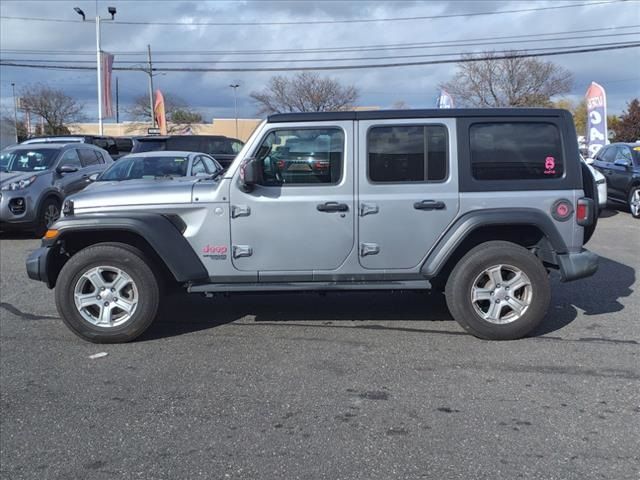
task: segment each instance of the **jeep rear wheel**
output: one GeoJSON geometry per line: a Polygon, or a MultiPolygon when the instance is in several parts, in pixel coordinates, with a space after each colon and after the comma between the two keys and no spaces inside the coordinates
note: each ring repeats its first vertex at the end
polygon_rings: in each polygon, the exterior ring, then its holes
{"type": "Polygon", "coordinates": [[[143,253],[129,245],[111,243],[95,245],[85,248],[69,259],[62,269],[58,278],[55,294],[57,308],[65,324],[75,333],[83,339],[96,343],[111,343],[131,341],[144,332],[155,318],[160,298],[158,280],[147,263],[143,253]]]}
{"type": "Polygon", "coordinates": [[[447,283],[445,293],[448,306],[455,320],[470,333],[480,338],[496,340],[505,340],[521,338],[535,329],[544,319],[550,300],[550,288],[547,272],[540,260],[525,248],[509,242],[499,241],[492,241],[480,245],[471,250],[461,259],[452,272],[447,283]]]}

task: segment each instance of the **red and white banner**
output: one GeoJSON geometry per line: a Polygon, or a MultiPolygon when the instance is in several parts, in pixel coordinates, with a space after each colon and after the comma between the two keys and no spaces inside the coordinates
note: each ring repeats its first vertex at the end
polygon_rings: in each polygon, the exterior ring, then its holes
{"type": "Polygon", "coordinates": [[[595,82],[592,82],[585,95],[586,99],[588,116],[587,137],[588,150],[590,158],[594,158],[600,148],[608,143],[607,120],[606,93],[603,87],[595,82]]]}
{"type": "Polygon", "coordinates": [[[111,91],[111,81],[114,57],[112,54],[105,52],[101,52],[101,63],[102,85],[102,112],[103,118],[110,118],[114,116],[111,91]]]}

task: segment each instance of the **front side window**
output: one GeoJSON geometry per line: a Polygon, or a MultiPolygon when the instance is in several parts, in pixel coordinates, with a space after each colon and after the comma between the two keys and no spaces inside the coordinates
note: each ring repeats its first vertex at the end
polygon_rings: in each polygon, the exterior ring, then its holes
{"type": "Polygon", "coordinates": [[[65,151],[62,156],[59,165],[61,166],[65,165],[69,165],[74,167],[81,168],[81,163],[78,154],[75,149],[70,149],[65,151]]]}
{"type": "Polygon", "coordinates": [[[538,180],[560,178],[564,175],[564,163],[560,133],[557,126],[551,123],[533,122],[497,122],[493,123],[477,123],[470,126],[470,146],[472,173],[473,177],[478,180],[538,180]]]}
{"type": "Polygon", "coordinates": [[[404,126],[374,127],[369,130],[367,138],[368,160],[368,174],[371,181],[377,183],[384,183],[444,181],[447,175],[447,134],[445,126],[435,125],[423,126],[404,126]]]}
{"type": "Polygon", "coordinates": [[[299,129],[277,130],[271,132],[266,136],[255,155],[262,163],[264,176],[264,185],[270,186],[277,185],[302,184],[336,184],[340,181],[344,156],[344,134],[342,130],[337,128],[321,128],[317,129],[299,129]]]}
{"type": "Polygon", "coordinates": [[[207,172],[201,156],[198,156],[193,162],[192,168],[191,175],[194,176],[198,174],[206,174],[207,172]]]}

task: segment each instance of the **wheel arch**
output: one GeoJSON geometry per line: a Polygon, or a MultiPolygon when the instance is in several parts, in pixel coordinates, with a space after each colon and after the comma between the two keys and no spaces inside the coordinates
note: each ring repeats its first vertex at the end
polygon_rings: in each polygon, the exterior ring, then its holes
{"type": "Polygon", "coordinates": [[[46,280],[49,287],[54,287],[60,271],[68,259],[81,250],[92,245],[104,243],[120,243],[132,246],[143,252],[151,264],[150,266],[166,280],[180,283],[208,279],[208,273],[200,260],[180,231],[178,222],[158,214],[145,214],[141,215],[129,213],[127,217],[103,215],[90,215],[75,217],[65,217],[52,227],[59,231],[55,239],[43,241],[43,245],[51,247],[51,251],[47,258],[46,271],[46,280]]]}
{"type": "Polygon", "coordinates": [[[555,264],[555,255],[568,252],[566,244],[550,218],[539,210],[524,208],[522,209],[496,209],[472,211],[462,216],[453,224],[428,255],[421,268],[421,273],[434,284],[444,284],[449,274],[461,258],[470,250],[482,243],[494,240],[503,240],[534,250],[544,263],[555,264]]]}

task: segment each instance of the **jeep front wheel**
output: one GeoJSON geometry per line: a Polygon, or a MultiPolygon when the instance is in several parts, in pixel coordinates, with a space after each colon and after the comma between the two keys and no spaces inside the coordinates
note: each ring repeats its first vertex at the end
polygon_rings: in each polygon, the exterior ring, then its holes
{"type": "Polygon", "coordinates": [[[105,243],[87,247],[71,257],[63,267],[58,278],[55,294],[58,311],[66,325],[76,334],[86,340],[96,343],[114,343],[131,341],[144,332],[155,318],[160,298],[158,280],[147,263],[142,252],[129,245],[114,243],[105,243]]]}
{"type": "Polygon", "coordinates": [[[547,272],[538,258],[526,249],[513,243],[501,241],[492,241],[480,245],[471,250],[461,259],[452,272],[447,282],[445,293],[448,306],[455,320],[467,331],[480,338],[495,340],[508,340],[524,337],[536,328],[544,319],[550,300],[550,286],[547,272]]]}

